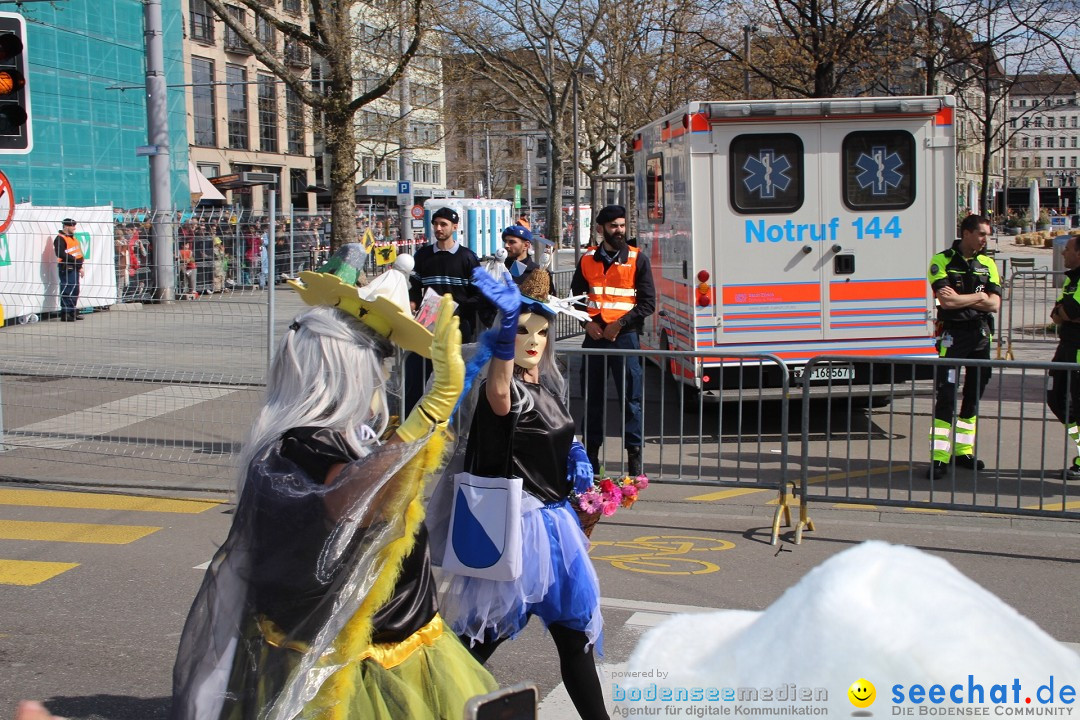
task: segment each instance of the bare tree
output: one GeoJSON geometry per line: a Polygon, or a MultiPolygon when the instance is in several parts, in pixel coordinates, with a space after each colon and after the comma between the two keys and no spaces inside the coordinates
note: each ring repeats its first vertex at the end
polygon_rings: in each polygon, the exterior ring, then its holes
{"type": "Polygon", "coordinates": [[[607,168],[626,173],[633,168],[632,139],[636,130],[685,102],[704,98],[709,92],[705,78],[687,73],[695,64],[695,46],[687,41],[686,28],[693,19],[691,0],[601,2],[597,38],[589,47],[588,62],[595,71],[582,83],[583,113],[583,130],[586,141],[583,169],[592,181],[594,208],[603,201],[597,197],[598,178],[607,168]]]}
{"type": "Polygon", "coordinates": [[[1053,69],[1053,51],[1044,33],[1053,24],[1054,14],[1046,3],[1035,0],[980,0],[969,5],[954,17],[955,29],[947,51],[955,60],[943,68],[943,75],[974,131],[963,139],[970,147],[977,147],[981,166],[981,208],[991,208],[994,190],[989,179],[993,158],[1002,156],[1018,129],[1009,125],[1008,103],[1012,89],[1029,73],[1046,73],[1053,69]]]}
{"type": "Polygon", "coordinates": [[[548,167],[547,234],[553,242],[560,243],[562,231],[560,224],[564,165],[572,152],[573,132],[569,122],[573,98],[573,77],[586,69],[587,49],[595,38],[599,22],[596,0],[463,0],[454,10],[444,13],[444,27],[457,43],[457,62],[473,83],[480,81],[494,87],[502,102],[513,105],[517,116],[534,124],[549,137],[548,167]]]}
{"type": "Polygon", "coordinates": [[[687,31],[710,51],[708,59],[711,66],[720,69],[719,76],[731,78],[731,64],[748,71],[767,85],[774,96],[801,97],[832,97],[843,93],[844,88],[865,84],[866,75],[879,71],[873,60],[878,54],[882,38],[876,30],[879,15],[886,6],[886,0],[769,0],[759,5],[737,4],[717,0],[701,5],[697,25],[687,31]]]}
{"type": "Polygon", "coordinates": [[[258,60],[297,95],[302,103],[320,115],[327,146],[331,156],[331,249],[356,240],[355,216],[356,212],[355,191],[358,169],[355,116],[361,109],[387,95],[395,86],[418,51],[424,34],[423,23],[426,0],[403,0],[400,10],[393,4],[374,6],[361,0],[309,0],[311,32],[284,21],[269,12],[261,0],[230,0],[249,10],[257,21],[281,34],[286,42],[306,47],[326,64],[324,92],[316,92],[308,78],[289,67],[277,47],[270,47],[239,18],[230,12],[224,0],[205,0],[217,16],[249,46],[258,60]],[[387,59],[383,67],[366,66],[366,74],[359,72],[365,66],[358,58],[359,48],[387,59]],[[408,37],[403,50],[399,48],[397,34],[399,27],[408,37]],[[358,76],[366,79],[362,83],[355,80],[358,76]]]}

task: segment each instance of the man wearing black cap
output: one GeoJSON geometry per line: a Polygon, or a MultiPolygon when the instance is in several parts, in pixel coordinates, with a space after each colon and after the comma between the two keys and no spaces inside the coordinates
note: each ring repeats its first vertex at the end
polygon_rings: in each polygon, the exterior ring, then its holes
{"type": "MultiPolygon", "coordinates": [[[[655,311],[655,293],[649,259],[626,241],[626,211],[622,206],[612,205],[602,209],[596,218],[596,226],[603,236],[603,242],[587,250],[579,262],[571,283],[572,295],[587,294],[587,311],[592,318],[583,324],[586,335],[582,348],[640,350],[639,335],[643,331],[644,319],[655,311]]],[[[599,451],[605,436],[604,420],[606,374],[610,370],[624,406],[624,438],[627,454],[627,474],[633,477],[642,473],[642,370],[640,357],[591,355],[586,355],[584,372],[586,414],[583,430],[587,452],[595,470],[599,471],[599,451]]]]}
{"type": "MultiPolygon", "coordinates": [[[[472,342],[477,324],[476,315],[482,299],[471,281],[472,270],[481,264],[473,251],[457,242],[454,237],[459,219],[458,213],[450,207],[441,207],[433,213],[431,222],[435,243],[418,248],[414,257],[415,265],[410,284],[410,299],[414,311],[419,307],[428,288],[438,295],[450,294],[457,305],[456,314],[460,320],[460,329],[463,343],[472,342]]],[[[406,356],[405,385],[405,412],[407,413],[423,394],[424,383],[431,370],[431,365],[418,355],[410,354],[406,356]]]]}
{"type": "Polygon", "coordinates": [[[81,246],[75,235],[76,220],[65,218],[62,222],[62,229],[54,240],[54,249],[58,262],[61,316],[62,321],[74,321],[84,319],[75,312],[80,290],[79,286],[83,271],[84,258],[81,246]]]}
{"type": "MultiPolygon", "coordinates": [[[[503,230],[502,234],[503,248],[508,253],[504,265],[519,286],[531,272],[540,268],[540,264],[530,256],[534,241],[534,237],[529,229],[520,225],[510,225],[503,230]]],[[[557,295],[551,270],[546,270],[549,277],[550,295],[557,295]]],[[[538,246],[537,251],[542,251],[538,246]]]]}

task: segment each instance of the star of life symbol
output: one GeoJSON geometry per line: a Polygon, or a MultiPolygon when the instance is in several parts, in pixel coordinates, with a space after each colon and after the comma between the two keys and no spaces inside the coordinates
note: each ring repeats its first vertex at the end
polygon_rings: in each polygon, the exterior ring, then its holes
{"type": "Polygon", "coordinates": [[[894,188],[898,187],[904,176],[897,170],[904,165],[899,153],[893,152],[889,155],[886,146],[873,146],[870,154],[862,153],[856,162],[855,167],[860,170],[855,179],[861,189],[870,188],[873,195],[878,196],[886,195],[889,187],[894,188]]]}
{"type": "Polygon", "coordinates": [[[791,168],[791,164],[785,155],[777,156],[773,149],[761,149],[757,157],[749,155],[742,169],[747,172],[743,182],[748,191],[758,193],[759,197],[766,199],[775,198],[777,189],[782,192],[786,190],[791,182],[791,178],[785,174],[791,168]]]}

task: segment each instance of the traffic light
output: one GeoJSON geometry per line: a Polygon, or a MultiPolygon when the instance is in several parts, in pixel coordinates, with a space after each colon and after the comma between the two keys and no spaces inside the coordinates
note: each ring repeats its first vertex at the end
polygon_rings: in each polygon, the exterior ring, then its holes
{"type": "Polygon", "coordinates": [[[27,82],[27,58],[25,40],[26,35],[24,18],[18,13],[0,12],[0,154],[27,154],[32,148],[32,135],[29,88],[27,82]]]}

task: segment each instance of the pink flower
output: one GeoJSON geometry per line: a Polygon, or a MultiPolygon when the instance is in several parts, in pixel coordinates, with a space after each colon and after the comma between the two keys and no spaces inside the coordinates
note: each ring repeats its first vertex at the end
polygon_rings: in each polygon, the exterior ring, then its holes
{"type": "Polygon", "coordinates": [[[638,490],[633,484],[629,484],[621,487],[621,493],[624,499],[637,499],[638,490]]]}
{"type": "Polygon", "coordinates": [[[605,500],[602,504],[601,511],[604,516],[610,516],[614,514],[619,507],[621,501],[621,497],[617,499],[605,500]]]}
{"type": "Polygon", "coordinates": [[[611,501],[617,503],[622,501],[622,491],[618,486],[613,483],[608,490],[602,490],[600,494],[602,501],[607,502],[611,501]]]}
{"type": "Polygon", "coordinates": [[[649,486],[649,481],[646,475],[639,475],[634,482],[635,485],[638,490],[643,490],[649,486]]]}
{"type": "Polygon", "coordinates": [[[591,514],[601,511],[602,501],[600,495],[594,490],[589,490],[578,497],[578,505],[579,509],[586,513],[591,514]]]}

